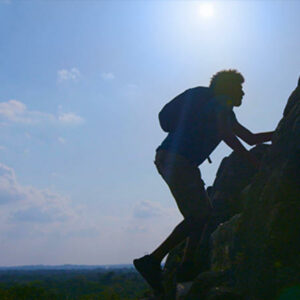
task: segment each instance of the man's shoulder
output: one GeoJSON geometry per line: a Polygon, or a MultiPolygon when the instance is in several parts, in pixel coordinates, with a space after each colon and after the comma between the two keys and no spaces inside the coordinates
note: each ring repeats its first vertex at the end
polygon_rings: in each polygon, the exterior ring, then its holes
{"type": "Polygon", "coordinates": [[[187,93],[198,95],[199,94],[207,96],[211,96],[211,97],[213,96],[213,92],[212,91],[209,87],[197,86],[196,87],[190,88],[185,91],[187,93]]]}

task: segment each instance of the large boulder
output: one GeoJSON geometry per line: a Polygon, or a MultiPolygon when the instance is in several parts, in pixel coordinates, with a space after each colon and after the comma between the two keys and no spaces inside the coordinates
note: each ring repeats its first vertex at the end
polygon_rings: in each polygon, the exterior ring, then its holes
{"type": "MultiPolygon", "coordinates": [[[[284,115],[275,132],[272,145],[262,164],[262,168],[245,195],[246,206],[241,217],[239,228],[236,234],[236,239],[238,240],[236,252],[240,253],[243,258],[236,267],[235,274],[237,281],[237,287],[245,294],[249,295],[249,299],[275,299],[279,298],[290,289],[296,292],[300,285],[300,179],[300,95],[298,86],[289,99],[284,115]]],[[[291,297],[290,299],[300,299],[291,297]]]]}

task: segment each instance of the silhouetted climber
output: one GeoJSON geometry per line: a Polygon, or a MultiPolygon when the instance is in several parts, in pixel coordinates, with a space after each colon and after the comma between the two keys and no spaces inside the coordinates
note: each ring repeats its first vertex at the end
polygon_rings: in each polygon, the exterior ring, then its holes
{"type": "Polygon", "coordinates": [[[244,80],[243,76],[235,70],[225,70],[217,73],[212,78],[209,87],[198,87],[189,89],[175,98],[164,107],[159,115],[162,128],[169,133],[160,146],[156,150],[155,164],[158,171],[168,185],[184,218],[182,222],[178,224],[170,235],[159,247],[150,254],[134,260],[135,267],[150,285],[156,293],[163,293],[162,276],[160,263],[165,256],[176,246],[186,238],[186,244],[183,259],[176,273],[178,283],[192,280],[196,274],[194,268],[194,254],[204,229],[210,217],[212,209],[209,198],[206,193],[198,166],[205,161],[222,140],[231,148],[250,161],[255,168],[259,168],[259,161],[241,144],[236,135],[250,145],[253,145],[271,140],[273,132],[269,132],[254,134],[238,123],[232,108],[241,105],[244,93],[242,87],[244,80]]]}

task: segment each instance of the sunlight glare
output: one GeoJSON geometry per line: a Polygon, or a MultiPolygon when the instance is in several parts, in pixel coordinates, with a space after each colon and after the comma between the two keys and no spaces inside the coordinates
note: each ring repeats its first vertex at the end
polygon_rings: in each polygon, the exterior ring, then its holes
{"type": "Polygon", "coordinates": [[[202,16],[204,18],[211,18],[214,14],[214,8],[212,4],[213,3],[204,3],[200,4],[199,8],[199,12],[200,16],[202,16]]]}

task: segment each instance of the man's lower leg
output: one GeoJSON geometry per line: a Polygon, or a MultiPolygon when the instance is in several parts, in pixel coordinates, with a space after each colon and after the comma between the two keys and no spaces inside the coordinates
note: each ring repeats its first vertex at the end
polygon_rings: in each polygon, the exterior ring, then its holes
{"type": "Polygon", "coordinates": [[[197,265],[196,267],[195,260],[195,253],[202,239],[203,234],[205,230],[206,225],[204,224],[201,226],[197,225],[189,235],[187,239],[186,245],[183,256],[182,261],[180,265],[177,269],[176,276],[177,282],[184,282],[191,281],[197,276],[198,272],[197,265]]]}
{"type": "Polygon", "coordinates": [[[192,223],[190,222],[191,221],[186,219],[177,225],[173,231],[161,245],[155,250],[150,254],[152,256],[159,261],[163,261],[161,260],[175,247],[182,241],[186,238],[187,238],[190,232],[192,227],[192,223]]]}
{"type": "Polygon", "coordinates": [[[188,236],[186,243],[182,260],[182,263],[189,261],[194,262],[194,258],[196,250],[197,250],[198,246],[202,239],[202,237],[206,227],[206,223],[205,225],[204,223],[202,227],[197,227],[197,230],[193,230],[188,236]]]}

